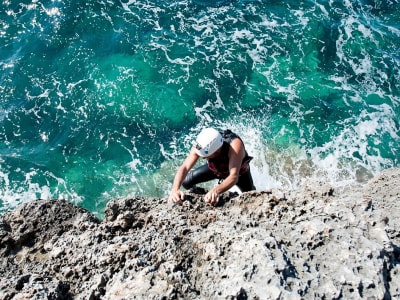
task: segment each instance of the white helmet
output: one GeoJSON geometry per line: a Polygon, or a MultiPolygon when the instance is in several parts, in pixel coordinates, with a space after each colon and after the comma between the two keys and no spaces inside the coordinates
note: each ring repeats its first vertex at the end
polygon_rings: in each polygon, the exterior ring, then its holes
{"type": "Polygon", "coordinates": [[[223,138],[219,131],[215,129],[211,128],[206,128],[201,131],[196,140],[193,144],[195,148],[196,153],[201,157],[207,157],[215,153],[223,144],[223,138]]]}

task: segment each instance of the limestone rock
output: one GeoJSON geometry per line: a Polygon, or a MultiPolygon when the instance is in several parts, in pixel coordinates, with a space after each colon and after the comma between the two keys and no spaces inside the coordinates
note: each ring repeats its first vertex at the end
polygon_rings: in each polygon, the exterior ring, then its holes
{"type": "Polygon", "coordinates": [[[182,206],[168,204],[165,199],[141,198],[117,199],[107,204],[104,220],[99,220],[87,211],[66,201],[58,200],[47,201],[41,200],[33,201],[3,215],[0,220],[0,299],[341,299],[400,299],[400,211],[398,207],[400,196],[400,170],[394,169],[386,171],[363,186],[337,190],[325,183],[308,182],[295,191],[274,190],[249,192],[241,195],[225,193],[216,207],[205,205],[200,194],[188,194],[182,206]]]}

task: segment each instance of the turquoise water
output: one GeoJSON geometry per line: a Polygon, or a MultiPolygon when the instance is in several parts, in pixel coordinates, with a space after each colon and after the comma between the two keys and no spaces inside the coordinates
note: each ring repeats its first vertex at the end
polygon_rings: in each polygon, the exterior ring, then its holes
{"type": "Polygon", "coordinates": [[[168,193],[176,169],[190,147],[192,140],[203,126],[230,128],[243,137],[249,153],[253,156],[252,170],[257,190],[276,187],[295,188],[305,178],[323,179],[337,186],[366,181],[384,168],[399,167],[400,147],[400,1],[254,1],[248,0],[226,1],[157,1],[153,0],[105,1],[22,1],[6,0],[0,5],[0,212],[11,209],[20,203],[40,198],[66,198],[100,215],[109,199],[133,195],[165,197],[168,193]]]}

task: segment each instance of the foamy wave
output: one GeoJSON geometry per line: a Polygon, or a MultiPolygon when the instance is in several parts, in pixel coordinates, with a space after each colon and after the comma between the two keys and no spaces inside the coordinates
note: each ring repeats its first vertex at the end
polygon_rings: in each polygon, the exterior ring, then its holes
{"type": "Polygon", "coordinates": [[[44,199],[48,200],[53,199],[66,199],[78,203],[82,201],[82,198],[75,193],[66,191],[66,187],[65,183],[62,179],[58,178],[51,174],[47,173],[48,179],[55,179],[59,184],[63,192],[59,192],[59,188],[51,188],[47,185],[41,185],[34,180],[38,175],[38,171],[33,170],[24,174],[25,178],[23,184],[14,182],[9,178],[9,174],[4,172],[0,171],[0,200],[2,201],[2,205],[0,212],[8,210],[13,208],[20,204],[25,203],[39,199],[44,199]]]}

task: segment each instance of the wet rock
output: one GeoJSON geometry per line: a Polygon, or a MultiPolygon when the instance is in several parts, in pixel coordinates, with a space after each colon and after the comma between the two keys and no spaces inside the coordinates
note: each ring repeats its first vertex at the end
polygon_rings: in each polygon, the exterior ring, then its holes
{"type": "Polygon", "coordinates": [[[47,201],[41,200],[33,201],[3,215],[0,220],[0,299],[313,299],[395,299],[400,297],[400,212],[398,205],[400,198],[400,170],[387,170],[363,186],[356,186],[335,190],[326,183],[307,181],[296,191],[273,190],[248,192],[241,195],[225,193],[216,207],[205,205],[202,194],[188,194],[182,206],[169,204],[166,199],[142,198],[117,199],[107,204],[104,220],[99,220],[87,211],[66,201],[58,200],[47,201]]]}

